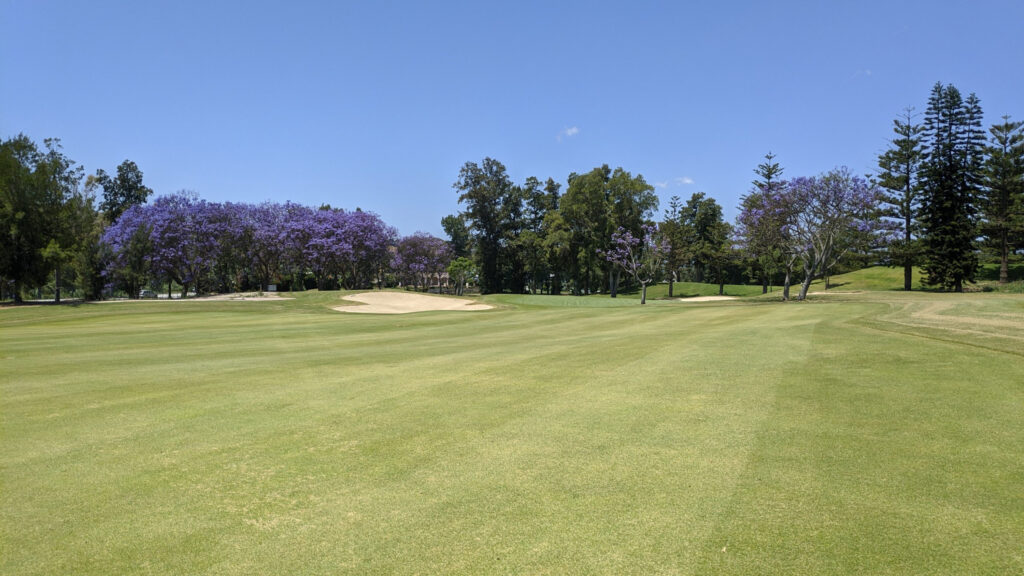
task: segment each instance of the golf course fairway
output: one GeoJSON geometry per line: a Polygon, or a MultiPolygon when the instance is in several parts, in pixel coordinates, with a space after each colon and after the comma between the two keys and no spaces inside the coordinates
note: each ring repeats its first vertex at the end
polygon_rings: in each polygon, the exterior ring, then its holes
{"type": "Polygon", "coordinates": [[[136,302],[2,308],[0,317],[0,573],[7,574],[778,574],[1021,574],[1024,562],[1024,297],[1009,295],[875,292],[821,296],[796,304],[758,297],[699,303],[595,297],[494,296],[478,299],[492,310],[388,315],[338,313],[344,293],[313,291],[288,300],[136,302]]]}

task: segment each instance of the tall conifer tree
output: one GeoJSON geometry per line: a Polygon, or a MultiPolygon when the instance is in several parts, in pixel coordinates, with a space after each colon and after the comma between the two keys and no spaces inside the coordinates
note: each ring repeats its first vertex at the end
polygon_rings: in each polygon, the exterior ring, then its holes
{"type": "Polygon", "coordinates": [[[1000,260],[999,283],[1008,283],[1008,261],[1011,250],[1024,243],[1024,122],[1011,122],[1008,116],[1003,116],[1003,123],[994,125],[990,129],[991,138],[983,173],[982,229],[988,240],[988,245],[995,250],[1000,260]]]}
{"type": "Polygon", "coordinates": [[[925,128],[914,122],[913,108],[907,108],[901,116],[893,121],[893,130],[896,136],[891,142],[891,147],[878,158],[879,169],[878,183],[883,190],[883,200],[885,204],[882,215],[898,223],[900,235],[889,247],[889,255],[892,262],[904,268],[904,290],[912,290],[912,268],[919,263],[920,253],[919,241],[920,177],[923,155],[921,135],[925,128]]]}
{"type": "Polygon", "coordinates": [[[964,281],[973,281],[978,265],[975,243],[977,228],[976,218],[984,138],[981,132],[981,109],[979,100],[972,93],[965,101],[955,86],[936,83],[932,90],[924,120],[925,159],[922,171],[922,217],[924,282],[929,285],[962,293],[964,281]]]}

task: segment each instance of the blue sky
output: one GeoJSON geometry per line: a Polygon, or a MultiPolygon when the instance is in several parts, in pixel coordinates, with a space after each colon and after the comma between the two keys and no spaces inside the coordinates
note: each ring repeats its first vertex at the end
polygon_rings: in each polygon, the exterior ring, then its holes
{"type": "Polygon", "coordinates": [[[453,185],[462,164],[489,156],[504,162],[516,183],[531,175],[565,182],[568,175],[605,164],[623,167],[657,185],[664,209],[670,196],[704,191],[722,204],[731,219],[765,152],[774,151],[787,176],[812,175],[844,164],[859,174],[871,172],[890,135],[891,121],[908,105],[923,112],[931,86],[939,80],[980,96],[987,126],[1005,114],[1024,119],[1024,1],[959,2],[437,2],[143,2],[0,0],[0,136],[61,137],[67,154],[91,172],[100,167],[110,172],[124,159],[135,160],[158,195],[188,189],[211,201],[292,201],[375,211],[406,235],[418,230],[441,234],[440,218],[459,209],[453,185]]]}

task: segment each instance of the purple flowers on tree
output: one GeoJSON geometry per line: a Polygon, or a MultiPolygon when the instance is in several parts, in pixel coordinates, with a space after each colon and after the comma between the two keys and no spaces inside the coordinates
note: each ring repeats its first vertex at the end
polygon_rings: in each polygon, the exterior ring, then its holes
{"type": "Polygon", "coordinates": [[[295,203],[266,203],[255,205],[240,203],[209,203],[188,192],[158,198],[150,205],[131,207],[104,233],[103,240],[110,250],[107,272],[108,285],[121,287],[132,297],[138,297],[139,289],[154,280],[179,283],[184,289],[230,291],[255,288],[262,289],[285,278],[300,285],[307,272],[312,274],[319,288],[339,287],[364,288],[381,281],[389,262],[389,247],[395,244],[396,232],[373,213],[328,209],[315,210],[295,203]]]}
{"type": "Polygon", "coordinates": [[[791,243],[791,251],[801,262],[805,273],[798,299],[803,301],[812,280],[824,275],[850,250],[869,250],[883,228],[879,220],[877,207],[881,199],[879,190],[864,179],[851,173],[844,167],[816,177],[801,177],[790,181],[787,194],[794,208],[785,231],[791,243]]]}
{"type": "Polygon", "coordinates": [[[620,227],[612,236],[610,250],[600,252],[608,261],[621,267],[642,286],[641,305],[646,304],[646,297],[647,285],[654,281],[660,271],[669,251],[668,243],[659,237],[656,226],[646,223],[642,226],[643,234],[641,238],[634,237],[630,232],[620,227]]]}
{"type": "Polygon", "coordinates": [[[432,284],[440,285],[442,277],[451,259],[451,252],[447,242],[441,239],[425,233],[418,232],[412,235],[402,238],[397,245],[393,260],[393,268],[398,276],[407,284],[411,284],[416,288],[422,287],[425,291],[432,284]]]}
{"type": "Polygon", "coordinates": [[[772,239],[783,257],[787,273],[783,299],[788,298],[790,272],[796,262],[800,262],[805,273],[798,299],[803,300],[812,281],[826,274],[847,252],[869,249],[880,240],[885,227],[879,220],[877,207],[880,201],[879,191],[864,179],[851,173],[844,167],[816,177],[801,177],[791,180],[780,191],[764,194],[757,203],[746,206],[738,218],[740,235],[746,244],[772,239]]]}

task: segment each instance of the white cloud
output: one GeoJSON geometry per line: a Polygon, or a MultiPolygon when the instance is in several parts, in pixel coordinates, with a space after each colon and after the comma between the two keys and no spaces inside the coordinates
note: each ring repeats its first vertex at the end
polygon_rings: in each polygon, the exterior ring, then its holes
{"type": "Polygon", "coordinates": [[[689,177],[676,177],[675,181],[677,185],[691,185],[695,183],[693,179],[689,177]]]}
{"type": "Polygon", "coordinates": [[[560,142],[564,137],[566,138],[571,137],[577,135],[580,131],[577,126],[573,126],[565,129],[558,134],[557,139],[560,142]]]}
{"type": "Polygon", "coordinates": [[[667,188],[669,183],[667,182],[669,181],[659,181],[654,183],[654,185],[658,188],[667,188]]]}

